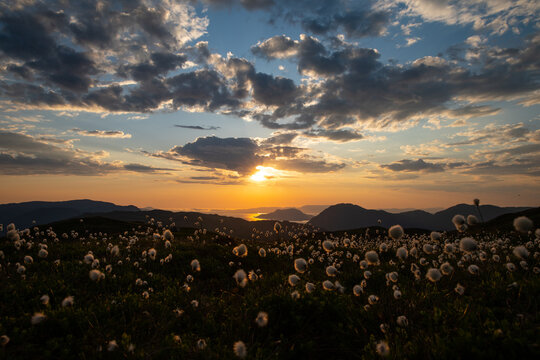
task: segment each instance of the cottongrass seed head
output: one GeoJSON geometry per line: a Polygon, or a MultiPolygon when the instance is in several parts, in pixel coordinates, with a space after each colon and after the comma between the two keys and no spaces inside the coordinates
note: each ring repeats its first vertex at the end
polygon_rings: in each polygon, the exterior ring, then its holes
{"type": "Polygon", "coordinates": [[[233,350],[236,356],[240,358],[245,358],[247,354],[247,351],[245,343],[241,341],[236,341],[233,346],[233,350]]]}
{"type": "Polygon", "coordinates": [[[440,271],[438,270],[440,269],[433,268],[429,268],[426,274],[426,278],[430,281],[434,283],[439,281],[440,280],[442,276],[440,271]]]}
{"type": "Polygon", "coordinates": [[[245,287],[247,284],[248,280],[246,272],[242,269],[238,269],[233,276],[238,286],[243,287],[245,287]]]}
{"type": "Polygon", "coordinates": [[[376,344],[376,350],[377,354],[383,357],[385,357],[389,355],[390,353],[390,349],[388,344],[386,341],[382,340],[376,344]]]}
{"type": "Polygon", "coordinates": [[[390,228],[388,232],[389,236],[394,240],[398,240],[401,239],[404,233],[403,229],[401,225],[395,225],[391,227],[390,228]]]}
{"type": "Polygon", "coordinates": [[[260,327],[265,327],[268,323],[268,315],[266,312],[260,311],[262,312],[259,312],[255,320],[255,323],[260,327]]]}
{"type": "Polygon", "coordinates": [[[525,216],[521,216],[514,219],[513,223],[515,230],[522,233],[526,233],[532,230],[533,224],[533,223],[529,218],[525,216]]]}
{"type": "Polygon", "coordinates": [[[306,260],[302,258],[297,258],[299,259],[295,259],[294,263],[294,267],[297,272],[300,273],[304,273],[307,269],[307,264],[306,260]]]}

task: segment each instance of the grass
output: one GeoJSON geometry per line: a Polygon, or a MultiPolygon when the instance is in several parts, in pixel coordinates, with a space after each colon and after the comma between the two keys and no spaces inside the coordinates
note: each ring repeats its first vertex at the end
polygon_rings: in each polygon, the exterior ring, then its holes
{"type": "Polygon", "coordinates": [[[389,358],[443,359],[448,358],[531,358],[540,356],[538,296],[540,292],[540,275],[536,273],[540,240],[514,232],[473,234],[480,247],[464,262],[460,252],[450,256],[440,251],[445,242],[458,242],[462,234],[445,233],[435,254],[426,254],[421,251],[423,243],[437,244],[421,232],[393,242],[382,231],[368,238],[358,234],[288,233],[288,228],[259,240],[230,238],[226,233],[174,228],[172,246],[166,249],[164,240],[153,238],[152,233],[164,231],[155,224],[116,222],[99,218],[89,218],[82,222],[73,220],[54,224],[52,234],[42,227],[43,235],[34,231],[20,237],[24,240],[20,251],[7,239],[0,240],[2,254],[0,274],[0,335],[9,336],[9,343],[0,348],[0,357],[12,359],[133,358],[234,359],[233,344],[241,339],[247,346],[248,359],[364,359],[379,358],[375,346],[380,340],[389,343],[389,358]],[[379,251],[380,265],[368,267],[372,274],[361,296],[353,296],[352,288],[365,278],[359,263],[367,250],[379,251]],[[425,279],[425,273],[434,263],[449,261],[456,271],[434,284],[425,279]],[[299,257],[315,260],[294,289],[287,282],[288,275],[295,273],[293,260],[299,257]],[[327,279],[325,267],[332,264],[340,269],[336,279],[344,288],[343,292],[322,290],[322,282],[327,279]],[[89,277],[90,266],[82,260],[90,250],[99,261],[96,268],[106,274],[103,280],[93,283],[89,277]],[[256,272],[259,278],[242,288],[231,278],[237,269],[256,272]],[[410,256],[402,263],[395,256],[396,248],[405,244],[410,250],[416,243],[419,250],[418,258],[410,256]],[[512,253],[513,246],[526,243],[529,249],[526,271],[512,253]],[[247,244],[249,252],[246,258],[236,258],[231,249],[241,243],[247,244]],[[24,255],[31,255],[34,261],[21,276],[17,271],[17,262],[23,264],[24,255]],[[260,328],[254,321],[260,311],[269,313],[268,326],[260,328]],[[337,245],[333,253],[325,254],[320,244],[327,237],[337,245]],[[33,326],[30,320],[35,312],[42,312],[48,317],[41,323],[33,326]],[[400,273],[397,284],[388,283],[384,275],[392,271],[400,273]],[[39,243],[48,245],[47,259],[38,258],[39,243]],[[141,255],[149,247],[157,250],[156,261],[141,255]],[[466,267],[473,263],[480,267],[480,275],[471,275],[466,267]],[[399,327],[395,319],[403,314],[408,320],[408,327],[399,327]],[[420,266],[421,276],[417,279],[410,270],[412,262],[420,266]],[[511,273],[505,268],[507,255],[518,269],[511,273]],[[307,293],[303,287],[308,280],[316,285],[314,293],[307,293]],[[189,262],[199,259],[201,272],[193,272],[189,262]],[[62,307],[62,299],[74,296],[74,306],[62,307]],[[366,306],[371,293],[381,298],[377,304],[366,306]],[[109,244],[120,246],[120,256],[112,256],[109,244]],[[395,284],[404,295],[398,300],[393,298],[395,284]],[[457,294],[454,289],[458,283],[466,288],[464,295],[457,294]],[[39,299],[44,294],[50,295],[50,303],[44,306],[39,299]],[[478,260],[480,250],[488,253],[488,261],[478,260]],[[501,256],[501,263],[492,259],[492,248],[501,256]],[[390,246],[384,254],[378,250],[383,241],[390,246]],[[119,345],[112,351],[106,351],[112,339],[119,345]],[[268,251],[264,259],[257,254],[261,246],[268,251]],[[208,346],[201,350],[196,344],[202,338],[208,346]],[[290,295],[297,289],[301,298],[294,300],[290,295]],[[430,265],[421,267],[419,260],[422,256],[430,265]],[[147,282],[144,286],[135,285],[137,278],[147,282]],[[171,262],[159,262],[171,253],[171,262]],[[387,324],[386,334],[381,331],[381,324],[387,324]],[[346,247],[345,238],[352,239],[352,244],[346,247]],[[112,265],[112,272],[106,272],[106,264],[112,265]],[[176,316],[174,310],[182,310],[182,315],[176,316]],[[187,282],[188,274],[195,279],[187,282]]]}

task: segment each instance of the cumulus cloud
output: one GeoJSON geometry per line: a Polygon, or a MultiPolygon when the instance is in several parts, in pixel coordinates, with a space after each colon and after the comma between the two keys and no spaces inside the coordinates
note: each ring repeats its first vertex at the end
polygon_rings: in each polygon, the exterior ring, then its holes
{"type": "Polygon", "coordinates": [[[144,153],[149,156],[177,161],[197,167],[233,171],[244,177],[255,172],[256,166],[270,166],[280,170],[295,171],[305,173],[319,173],[336,171],[346,166],[343,162],[329,161],[309,153],[308,149],[283,145],[275,145],[275,141],[256,140],[249,138],[221,138],[213,136],[199,137],[194,141],[181,146],[176,146],[166,152],[144,153]]]}
{"type": "Polygon", "coordinates": [[[78,128],[75,128],[70,130],[70,131],[82,136],[98,137],[105,138],[120,138],[124,139],[127,138],[131,138],[131,134],[124,133],[123,131],[115,130],[82,130],[78,128]]]}
{"type": "MultiPolygon", "coordinates": [[[[531,105],[539,102],[537,77],[540,52],[540,35],[533,36],[511,48],[490,47],[480,38],[470,38],[464,46],[480,48],[474,73],[461,61],[450,61],[440,56],[427,56],[405,64],[385,63],[377,49],[363,48],[334,35],[337,30],[356,37],[381,34],[387,23],[388,7],[345,1],[286,1],[282,0],[232,1],[226,3],[283,14],[285,20],[302,24],[311,34],[292,39],[284,35],[274,36],[255,45],[251,52],[266,59],[287,59],[296,62],[298,71],[307,81],[297,84],[293,79],[258,72],[252,62],[231,55],[225,58],[211,52],[206,42],[193,43],[205,33],[208,19],[198,14],[192,5],[170,1],[139,1],[116,3],[105,1],[99,6],[92,6],[85,2],[77,2],[49,1],[46,6],[26,2],[12,7],[7,5],[0,16],[0,63],[8,75],[0,82],[0,96],[23,108],[120,113],[143,113],[180,110],[227,114],[257,121],[269,129],[303,132],[305,136],[340,141],[359,140],[363,135],[351,129],[402,129],[423,119],[443,117],[461,120],[497,114],[501,110],[485,102],[498,101],[515,101],[531,105]],[[187,63],[196,65],[186,69],[187,63]]],[[[412,7],[422,2],[409,1],[405,5],[412,7]]],[[[456,9],[462,2],[449,4],[456,9]]],[[[209,1],[215,5],[221,1],[209,1]]]]}

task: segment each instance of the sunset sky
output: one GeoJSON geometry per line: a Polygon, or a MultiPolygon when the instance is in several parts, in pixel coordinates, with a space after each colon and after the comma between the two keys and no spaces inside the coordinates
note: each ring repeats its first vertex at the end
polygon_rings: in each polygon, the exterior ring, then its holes
{"type": "Polygon", "coordinates": [[[10,0],[0,2],[0,198],[2,203],[36,200],[64,200],[85,198],[166,209],[223,209],[350,202],[369,208],[424,208],[445,207],[478,198],[485,204],[540,206],[540,2],[536,0],[408,0],[400,1],[294,0],[189,0],[50,1],[10,0]]]}

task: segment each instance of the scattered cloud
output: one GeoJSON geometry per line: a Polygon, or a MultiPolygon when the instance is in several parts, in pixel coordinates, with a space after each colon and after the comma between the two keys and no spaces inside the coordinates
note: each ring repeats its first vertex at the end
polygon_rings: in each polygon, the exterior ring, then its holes
{"type": "Polygon", "coordinates": [[[119,138],[124,139],[133,137],[130,135],[132,134],[127,134],[122,131],[116,130],[82,130],[78,128],[74,128],[70,130],[70,131],[82,136],[98,137],[103,138],[119,138]]]}
{"type": "Polygon", "coordinates": [[[207,127],[196,125],[174,125],[175,127],[187,129],[198,130],[216,130],[221,128],[218,126],[207,126],[207,127]]]}

